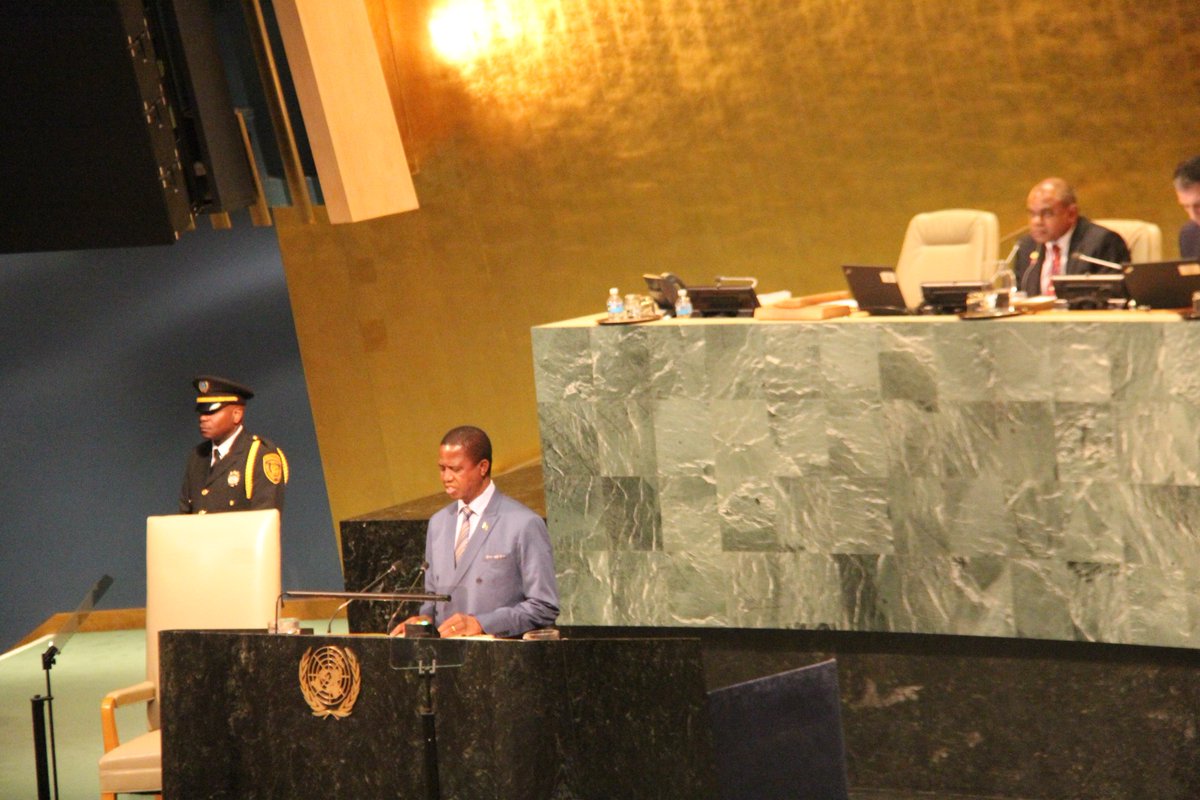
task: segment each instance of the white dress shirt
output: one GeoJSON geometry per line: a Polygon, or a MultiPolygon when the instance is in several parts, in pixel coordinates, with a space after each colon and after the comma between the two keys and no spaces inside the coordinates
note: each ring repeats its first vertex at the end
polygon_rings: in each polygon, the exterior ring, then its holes
{"type": "Polygon", "coordinates": [[[210,467],[226,455],[232,447],[234,442],[243,429],[243,425],[239,425],[232,434],[219,444],[214,444],[212,457],[210,463],[210,467]]]}

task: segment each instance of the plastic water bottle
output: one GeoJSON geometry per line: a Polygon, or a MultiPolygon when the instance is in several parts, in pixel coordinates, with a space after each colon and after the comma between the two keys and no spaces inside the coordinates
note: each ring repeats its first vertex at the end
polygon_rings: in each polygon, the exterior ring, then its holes
{"type": "Polygon", "coordinates": [[[616,320],[620,319],[624,316],[625,306],[617,288],[615,286],[609,290],[606,306],[607,310],[607,316],[609,320],[616,320]]]}
{"type": "Polygon", "coordinates": [[[675,317],[681,319],[688,318],[692,315],[693,309],[691,300],[686,289],[680,288],[677,297],[675,304],[675,317]]]}

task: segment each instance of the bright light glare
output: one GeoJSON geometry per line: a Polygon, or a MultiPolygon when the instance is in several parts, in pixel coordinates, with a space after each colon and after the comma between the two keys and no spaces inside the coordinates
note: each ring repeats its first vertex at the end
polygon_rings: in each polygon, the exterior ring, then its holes
{"type": "Polygon", "coordinates": [[[502,41],[511,42],[520,35],[520,27],[507,0],[448,0],[431,13],[429,29],[434,49],[446,61],[461,64],[476,60],[502,41]]]}

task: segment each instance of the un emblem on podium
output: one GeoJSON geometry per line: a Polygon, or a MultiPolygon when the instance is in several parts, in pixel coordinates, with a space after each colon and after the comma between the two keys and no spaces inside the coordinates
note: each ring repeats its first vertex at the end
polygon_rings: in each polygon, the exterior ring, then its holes
{"type": "Polygon", "coordinates": [[[357,699],[361,686],[360,666],[357,658],[349,648],[334,646],[324,646],[315,650],[310,647],[304,652],[299,665],[299,679],[300,689],[314,716],[343,718],[349,716],[357,699]]]}

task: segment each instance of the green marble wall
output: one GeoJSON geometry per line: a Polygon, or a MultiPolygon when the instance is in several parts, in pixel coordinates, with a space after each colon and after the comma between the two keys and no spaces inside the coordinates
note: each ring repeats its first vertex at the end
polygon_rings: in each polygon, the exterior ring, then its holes
{"type": "Polygon", "coordinates": [[[564,624],[814,628],[1020,637],[1193,647],[1200,643],[1200,441],[1199,327],[1148,314],[1117,322],[1074,322],[1060,314],[1055,320],[975,323],[939,318],[792,323],[703,321],[598,327],[589,319],[532,330],[547,509],[562,591],[564,624]]]}

